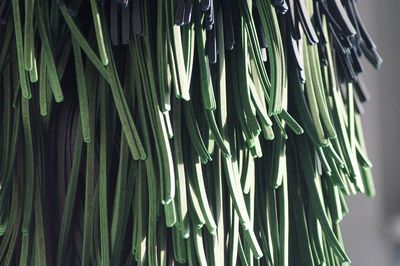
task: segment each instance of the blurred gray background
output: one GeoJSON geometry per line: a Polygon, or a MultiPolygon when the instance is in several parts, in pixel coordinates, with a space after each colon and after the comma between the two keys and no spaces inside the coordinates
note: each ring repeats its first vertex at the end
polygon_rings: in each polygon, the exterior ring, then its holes
{"type": "Polygon", "coordinates": [[[371,0],[358,1],[359,8],[366,26],[375,42],[384,61],[382,68],[377,72],[366,63],[363,78],[369,90],[371,99],[365,106],[365,113],[363,119],[364,130],[370,158],[374,164],[373,170],[377,194],[374,199],[369,199],[362,195],[355,196],[348,198],[350,213],[344,219],[342,223],[342,232],[344,237],[346,249],[352,261],[352,265],[359,266],[387,266],[400,265],[400,178],[398,174],[400,167],[400,147],[399,143],[400,113],[400,108],[398,104],[400,100],[400,48],[399,44],[400,22],[400,1],[392,0],[381,1],[371,0]]]}

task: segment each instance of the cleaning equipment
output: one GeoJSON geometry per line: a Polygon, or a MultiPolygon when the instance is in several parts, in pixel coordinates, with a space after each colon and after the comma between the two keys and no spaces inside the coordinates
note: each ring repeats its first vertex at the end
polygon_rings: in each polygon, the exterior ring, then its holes
{"type": "Polygon", "coordinates": [[[345,197],[360,192],[372,197],[375,193],[364,143],[360,116],[368,95],[360,78],[362,56],[378,68],[382,61],[359,16],[355,0],[60,0],[0,0],[0,109],[0,265],[261,265],[341,265],[351,262],[343,247],[339,223],[347,212],[345,197]]]}

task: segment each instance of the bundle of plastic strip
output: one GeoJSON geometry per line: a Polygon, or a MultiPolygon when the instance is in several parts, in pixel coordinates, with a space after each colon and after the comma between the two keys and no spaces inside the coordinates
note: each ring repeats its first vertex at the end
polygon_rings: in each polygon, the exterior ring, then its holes
{"type": "Polygon", "coordinates": [[[343,246],[339,223],[348,211],[345,198],[357,192],[375,195],[360,122],[363,102],[369,98],[360,79],[362,56],[378,68],[382,61],[362,23],[355,0],[70,0],[57,1],[36,0],[0,0],[0,109],[0,265],[7,265],[301,265],[340,265],[350,262],[343,246]]]}

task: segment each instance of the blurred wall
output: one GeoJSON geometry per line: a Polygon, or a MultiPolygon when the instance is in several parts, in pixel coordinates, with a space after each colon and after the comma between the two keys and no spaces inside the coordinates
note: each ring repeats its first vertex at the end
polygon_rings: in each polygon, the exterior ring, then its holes
{"type": "MultiPolygon", "coordinates": [[[[400,22],[399,1],[393,0],[379,1],[369,0],[357,1],[365,24],[375,42],[384,61],[382,68],[378,72],[366,64],[365,71],[363,78],[368,87],[371,99],[365,106],[365,113],[363,119],[364,130],[370,158],[374,164],[373,170],[377,192],[377,197],[372,200],[360,195],[348,199],[350,213],[341,224],[347,251],[352,261],[352,265],[359,266],[370,266],[374,265],[385,266],[400,265],[400,248],[393,245],[396,239],[396,231],[393,227],[395,217],[400,217],[400,178],[398,169],[400,165],[400,147],[399,143],[400,113],[399,103],[400,97],[400,65],[400,49],[399,44],[400,22]]],[[[398,237],[397,241],[400,243],[400,233],[397,233],[398,237]]],[[[400,222],[396,230],[400,232],[400,222]]]]}

